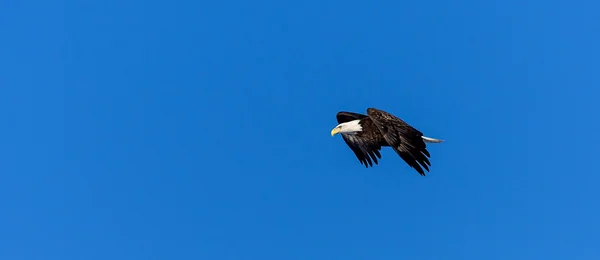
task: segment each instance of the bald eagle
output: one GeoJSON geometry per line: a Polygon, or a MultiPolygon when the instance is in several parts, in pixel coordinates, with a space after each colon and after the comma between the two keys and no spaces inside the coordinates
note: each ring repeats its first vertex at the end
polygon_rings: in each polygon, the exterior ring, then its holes
{"type": "Polygon", "coordinates": [[[438,143],[443,142],[443,140],[426,137],[418,130],[414,128],[399,118],[387,112],[373,108],[367,108],[367,115],[357,113],[341,111],[336,114],[338,125],[331,132],[332,136],[339,133],[361,163],[366,167],[373,166],[373,162],[378,165],[378,158],[381,159],[380,151],[381,147],[391,147],[409,166],[417,171],[420,175],[425,176],[423,168],[429,172],[429,166],[431,166],[429,159],[430,155],[426,148],[426,143],[438,143]]]}

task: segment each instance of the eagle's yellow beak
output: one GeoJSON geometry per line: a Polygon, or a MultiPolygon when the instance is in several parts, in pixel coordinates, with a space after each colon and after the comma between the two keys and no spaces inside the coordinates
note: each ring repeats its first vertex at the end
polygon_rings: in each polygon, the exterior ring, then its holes
{"type": "Polygon", "coordinates": [[[333,129],[332,128],[331,135],[332,136],[333,136],[338,133],[339,133],[340,129],[341,128],[337,127],[333,129]]]}

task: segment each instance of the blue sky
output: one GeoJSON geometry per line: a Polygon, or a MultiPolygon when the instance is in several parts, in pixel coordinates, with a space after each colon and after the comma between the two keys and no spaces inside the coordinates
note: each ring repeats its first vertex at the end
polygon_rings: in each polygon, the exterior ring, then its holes
{"type": "Polygon", "coordinates": [[[600,169],[597,163],[600,60],[597,11],[600,5],[593,1],[315,1],[94,1],[23,1],[0,2],[0,86],[1,130],[0,225],[0,259],[236,259],[599,259],[600,169]],[[368,106],[392,112],[428,135],[447,142],[430,146],[432,170],[425,178],[420,176],[387,148],[379,166],[365,170],[339,136],[330,137],[338,110],[364,112],[368,106]]]}

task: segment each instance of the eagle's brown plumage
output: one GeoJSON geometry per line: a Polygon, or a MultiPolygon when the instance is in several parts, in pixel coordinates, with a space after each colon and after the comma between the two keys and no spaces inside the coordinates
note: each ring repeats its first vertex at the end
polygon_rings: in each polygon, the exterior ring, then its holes
{"type": "Polygon", "coordinates": [[[373,166],[373,163],[378,164],[378,159],[381,159],[380,151],[382,147],[391,147],[410,167],[415,169],[420,175],[425,176],[424,169],[429,172],[430,161],[429,160],[430,154],[427,149],[422,133],[399,118],[391,114],[381,110],[373,108],[367,108],[367,115],[344,111],[338,112],[336,116],[338,124],[358,120],[362,127],[362,131],[354,133],[341,133],[342,137],[361,163],[367,167],[373,166]]]}

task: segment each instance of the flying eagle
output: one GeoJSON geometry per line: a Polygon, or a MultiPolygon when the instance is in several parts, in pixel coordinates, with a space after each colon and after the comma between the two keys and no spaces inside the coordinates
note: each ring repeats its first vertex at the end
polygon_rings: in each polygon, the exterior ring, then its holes
{"type": "Polygon", "coordinates": [[[444,141],[424,136],[420,131],[414,128],[399,118],[391,114],[381,110],[373,108],[368,108],[365,115],[357,113],[341,111],[336,114],[338,124],[331,132],[332,136],[339,133],[361,163],[367,167],[373,167],[373,162],[378,165],[378,159],[382,158],[380,152],[381,147],[391,147],[410,167],[415,169],[420,175],[425,176],[422,166],[429,172],[430,163],[428,158],[430,155],[426,148],[426,143],[439,143],[444,141]]]}

